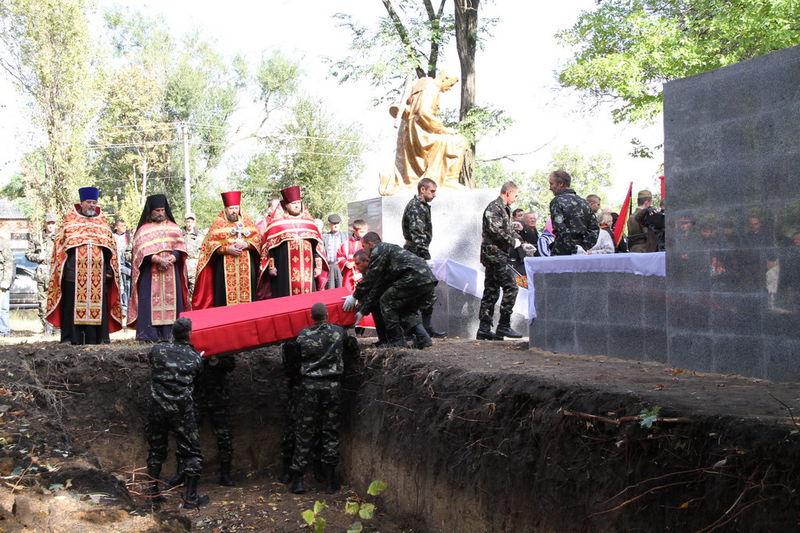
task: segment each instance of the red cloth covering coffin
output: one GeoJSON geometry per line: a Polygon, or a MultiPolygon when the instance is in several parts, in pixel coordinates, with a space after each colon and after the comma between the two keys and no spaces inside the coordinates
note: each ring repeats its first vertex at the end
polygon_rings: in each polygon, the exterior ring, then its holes
{"type": "Polygon", "coordinates": [[[193,321],[193,331],[191,342],[198,352],[205,351],[205,356],[244,350],[296,337],[301,329],[312,324],[310,309],[315,302],[322,302],[327,306],[329,323],[350,327],[355,321],[355,313],[342,310],[344,298],[350,294],[346,288],[340,288],[223,307],[218,307],[180,313],[193,321]]]}

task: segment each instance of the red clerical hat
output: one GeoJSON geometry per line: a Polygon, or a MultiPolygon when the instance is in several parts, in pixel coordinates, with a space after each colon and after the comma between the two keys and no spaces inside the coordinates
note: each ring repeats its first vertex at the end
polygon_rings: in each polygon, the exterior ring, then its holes
{"type": "Polygon", "coordinates": [[[220,193],[225,207],[238,206],[240,205],[241,195],[241,191],[232,191],[228,192],[220,193]]]}
{"type": "Polygon", "coordinates": [[[302,200],[300,186],[291,186],[281,190],[281,194],[283,199],[283,202],[287,204],[293,202],[302,200]]]}

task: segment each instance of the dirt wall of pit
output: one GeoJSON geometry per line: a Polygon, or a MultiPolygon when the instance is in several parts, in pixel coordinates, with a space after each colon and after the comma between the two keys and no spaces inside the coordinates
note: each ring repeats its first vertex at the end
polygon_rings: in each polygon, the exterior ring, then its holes
{"type": "MultiPolygon", "coordinates": [[[[638,414],[645,405],[635,395],[608,392],[538,376],[472,370],[463,365],[418,356],[416,352],[366,350],[364,368],[347,380],[341,469],[345,482],[362,495],[373,478],[390,483],[377,505],[387,513],[414,518],[415,531],[447,532],[452,531],[586,532],[627,531],[786,531],[799,528],[800,445],[792,428],[735,417],[698,415],[666,409],[660,415],[690,419],[679,423],[658,423],[648,430],[635,423],[616,424],[570,415],[574,413],[597,413],[613,420],[638,414]]],[[[58,378],[70,391],[63,405],[63,418],[78,447],[85,446],[100,457],[105,468],[123,470],[144,466],[146,454],[143,426],[148,373],[144,349],[131,349],[37,360],[40,374],[58,378]]],[[[239,475],[252,471],[276,473],[287,392],[276,347],[237,355],[237,367],[231,376],[235,454],[234,468],[239,475]]],[[[202,432],[208,476],[216,474],[216,450],[207,425],[202,432]]]]}

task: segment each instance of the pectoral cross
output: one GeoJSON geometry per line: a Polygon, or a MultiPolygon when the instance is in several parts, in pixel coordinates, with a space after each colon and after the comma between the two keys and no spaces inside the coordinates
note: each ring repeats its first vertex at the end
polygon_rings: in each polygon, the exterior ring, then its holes
{"type": "Polygon", "coordinates": [[[244,242],[244,238],[249,236],[251,233],[250,231],[245,229],[243,222],[239,221],[231,228],[230,232],[235,238],[235,242],[244,242]]]}

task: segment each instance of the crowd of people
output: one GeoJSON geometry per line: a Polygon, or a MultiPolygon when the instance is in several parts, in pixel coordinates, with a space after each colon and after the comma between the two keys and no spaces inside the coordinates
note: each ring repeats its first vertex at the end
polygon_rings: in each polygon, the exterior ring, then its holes
{"type": "MultiPolygon", "coordinates": [[[[125,221],[117,218],[112,229],[99,205],[99,189],[90,186],[79,189],[80,200],[57,229],[55,217],[47,215],[42,235],[31,240],[27,257],[40,265],[37,274],[42,296],[40,313],[49,331],[60,330],[61,341],[76,344],[108,343],[110,334],[126,325],[136,331],[136,340],[157,343],[149,353],[152,372],[151,400],[146,429],[150,446],[147,462],[151,496],[157,497],[168,432],[176,433],[178,470],[166,485],[184,483],[187,506],[201,505],[205,500],[196,493],[202,465],[197,427],[209,418],[217,440],[221,485],[230,485],[233,448],[228,412],[229,396],[226,377],[236,366],[232,356],[201,357],[190,344],[192,321],[180,316],[183,311],[228,306],[343,287],[348,289],[343,309],[355,312],[357,328],[369,314],[377,332],[376,346],[427,348],[446,333],[435,330],[431,323],[437,280],[432,271],[430,248],[433,235],[431,204],[436,197],[437,183],[422,177],[402,216],[403,246],[386,242],[362,220],[353,220],[345,233],[338,213],[327,216],[329,230],[324,233],[303,204],[300,187],[286,187],[262,219],[255,223],[242,209],[240,191],[222,193],[222,209],[206,232],[197,229],[194,214],[187,213],[180,227],[164,194],[148,196],[134,232],[129,232],[125,221]]],[[[483,213],[480,258],[486,275],[479,314],[478,341],[522,337],[510,324],[517,291],[517,273],[524,257],[620,251],[611,236],[612,215],[601,210],[599,197],[580,198],[570,186],[571,176],[562,170],[550,174],[550,219],[539,232],[535,214],[511,209],[520,189],[512,182],[505,183],[483,213]],[[493,329],[495,305],[500,298],[498,326],[493,329]]],[[[338,460],[338,409],[345,363],[358,349],[358,343],[340,327],[327,323],[327,308],[319,302],[311,310],[313,324],[283,346],[284,364],[290,385],[290,413],[282,446],[284,470],[280,477],[295,494],[305,491],[303,477],[314,448],[328,492],[339,489],[335,471],[338,460]]]]}

